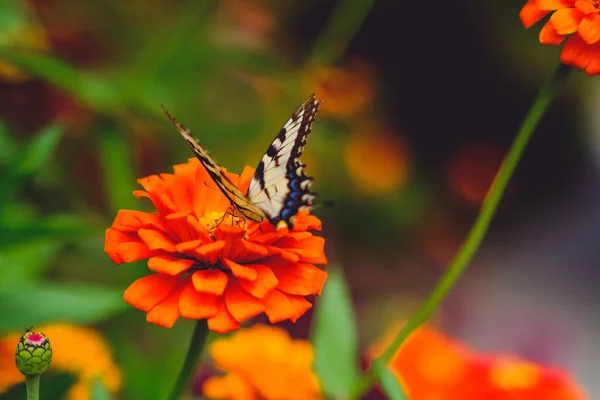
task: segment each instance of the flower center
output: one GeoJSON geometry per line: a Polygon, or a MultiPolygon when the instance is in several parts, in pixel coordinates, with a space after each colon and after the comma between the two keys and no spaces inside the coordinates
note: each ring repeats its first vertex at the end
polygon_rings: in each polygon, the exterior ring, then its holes
{"type": "Polygon", "coordinates": [[[230,270],[224,266],[223,265],[220,260],[216,260],[216,262],[214,263],[202,262],[197,262],[192,265],[189,271],[190,274],[192,274],[196,271],[203,270],[218,270],[227,274],[229,274],[230,270]]]}
{"type": "Polygon", "coordinates": [[[242,218],[234,215],[234,213],[228,210],[225,212],[221,212],[215,211],[207,212],[199,218],[199,222],[205,226],[211,236],[213,236],[215,230],[219,225],[223,224],[235,226],[239,226],[245,229],[246,221],[242,218]]]}

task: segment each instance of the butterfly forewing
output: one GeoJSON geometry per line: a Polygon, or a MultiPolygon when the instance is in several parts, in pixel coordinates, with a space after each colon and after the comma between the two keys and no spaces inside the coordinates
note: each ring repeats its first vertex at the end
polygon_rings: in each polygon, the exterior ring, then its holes
{"type": "Polygon", "coordinates": [[[291,219],[298,211],[310,206],[314,197],[314,193],[310,191],[310,185],[313,178],[306,175],[303,170],[304,166],[299,159],[302,153],[320,104],[321,103],[312,96],[302,104],[284,125],[263,156],[257,167],[247,193],[247,198],[264,212],[270,221],[276,225],[282,220],[291,227],[291,219]]]}
{"type": "Polygon", "coordinates": [[[183,137],[195,155],[199,160],[217,186],[241,215],[248,219],[258,222],[262,221],[266,216],[264,212],[247,198],[222,172],[221,167],[216,160],[192,135],[190,131],[181,124],[171,115],[167,109],[163,106],[164,112],[183,137]]]}

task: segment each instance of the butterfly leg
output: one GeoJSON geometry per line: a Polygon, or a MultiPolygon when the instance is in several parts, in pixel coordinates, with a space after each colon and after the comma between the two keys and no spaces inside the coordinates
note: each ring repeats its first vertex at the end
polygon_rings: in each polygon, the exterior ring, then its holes
{"type": "Polygon", "coordinates": [[[222,224],[227,216],[231,214],[231,211],[230,211],[232,207],[230,206],[224,213],[223,215],[218,221],[215,225],[217,227],[222,224]]]}

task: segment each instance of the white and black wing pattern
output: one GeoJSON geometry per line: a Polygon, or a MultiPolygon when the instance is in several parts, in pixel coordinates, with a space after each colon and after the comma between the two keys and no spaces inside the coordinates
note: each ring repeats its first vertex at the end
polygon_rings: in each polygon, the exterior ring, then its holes
{"type": "Polygon", "coordinates": [[[308,176],[304,172],[305,165],[300,162],[299,158],[302,153],[318,109],[321,102],[315,99],[314,94],[302,104],[285,124],[271,144],[258,165],[246,195],[248,199],[265,213],[270,222],[279,227],[283,221],[287,226],[292,227],[292,219],[298,211],[310,207],[315,195],[310,189],[313,178],[308,176]]]}

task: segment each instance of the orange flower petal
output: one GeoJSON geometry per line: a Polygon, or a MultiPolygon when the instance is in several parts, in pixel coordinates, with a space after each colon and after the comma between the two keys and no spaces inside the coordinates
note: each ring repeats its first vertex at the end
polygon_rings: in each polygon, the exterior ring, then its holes
{"type": "Polygon", "coordinates": [[[559,35],[556,31],[551,23],[547,22],[542,28],[540,32],[539,37],[540,43],[544,44],[557,45],[561,43],[567,35],[559,35]]]}
{"type": "Polygon", "coordinates": [[[587,44],[576,34],[570,37],[563,46],[560,59],[562,63],[580,68],[581,69],[585,69],[591,61],[593,55],[589,50],[591,46],[587,44]]]}
{"type": "Polygon", "coordinates": [[[230,247],[229,251],[223,251],[223,257],[228,257],[236,260],[240,262],[248,262],[256,260],[256,259],[268,256],[270,253],[266,246],[254,243],[247,241],[242,241],[240,240],[235,248],[235,249],[230,247]]]}
{"type": "Polygon", "coordinates": [[[145,190],[149,192],[152,192],[158,187],[162,184],[162,180],[159,176],[155,175],[150,176],[138,179],[137,181],[144,189],[145,190]]]}
{"type": "Polygon", "coordinates": [[[294,239],[298,242],[308,239],[312,237],[312,233],[311,232],[301,231],[296,231],[288,233],[287,237],[290,238],[294,239]]]}
{"type": "Polygon", "coordinates": [[[553,26],[558,34],[563,35],[570,34],[576,32],[584,16],[582,12],[576,9],[572,8],[568,8],[566,9],[561,9],[553,13],[549,21],[553,26]]]}
{"type": "Polygon", "coordinates": [[[148,258],[152,255],[148,248],[146,244],[142,243],[134,242],[127,242],[125,243],[121,243],[117,246],[115,250],[116,256],[120,258],[123,262],[128,263],[148,258]]]}
{"type": "Polygon", "coordinates": [[[235,330],[239,329],[239,324],[231,315],[228,311],[225,305],[223,298],[219,298],[217,302],[217,315],[207,320],[209,329],[214,332],[221,333],[229,332],[235,330]]]}
{"type": "Polygon", "coordinates": [[[148,264],[149,269],[155,272],[162,273],[171,276],[175,276],[187,270],[194,264],[194,260],[188,259],[183,259],[170,256],[166,255],[156,256],[149,259],[148,264]]]}
{"type": "Polygon", "coordinates": [[[139,236],[142,240],[147,245],[149,249],[153,251],[158,250],[163,250],[169,252],[173,252],[176,250],[175,246],[171,240],[163,233],[155,230],[147,229],[140,229],[138,232],[139,236]]]}
{"type": "Polygon", "coordinates": [[[216,269],[209,269],[207,270],[200,270],[195,272],[192,276],[192,281],[196,290],[199,292],[220,296],[224,292],[228,282],[228,276],[223,272],[216,269]]]}
{"type": "Polygon", "coordinates": [[[585,15],[579,26],[578,31],[579,34],[584,41],[589,44],[594,44],[600,40],[600,15],[595,13],[585,15]]]}
{"type": "Polygon", "coordinates": [[[175,206],[175,209],[181,212],[188,214],[193,210],[193,185],[191,177],[176,175],[171,175],[172,180],[169,184],[170,192],[170,196],[175,206]]]}
{"type": "Polygon", "coordinates": [[[524,5],[519,14],[519,16],[525,28],[529,28],[541,19],[546,15],[547,15],[548,11],[540,10],[536,4],[536,0],[528,0],[528,2],[524,5]]]}
{"type": "Polygon", "coordinates": [[[277,286],[279,282],[272,270],[268,267],[263,265],[247,265],[247,267],[252,268],[257,272],[257,278],[253,281],[249,281],[241,278],[238,282],[243,289],[254,297],[261,298],[265,296],[266,294],[277,286]]]}
{"type": "Polygon", "coordinates": [[[220,257],[223,249],[225,245],[225,241],[218,241],[203,245],[195,250],[196,254],[206,261],[214,264],[220,257]]]}
{"type": "Polygon", "coordinates": [[[253,177],[255,172],[254,168],[248,167],[250,166],[245,166],[240,176],[240,182],[238,186],[238,188],[242,193],[246,193],[248,190],[251,181],[253,177]]]}
{"type": "Polygon", "coordinates": [[[134,232],[141,228],[155,228],[158,230],[164,230],[165,227],[158,215],[132,210],[119,210],[111,227],[124,232],[134,232]]]}
{"type": "Polygon", "coordinates": [[[250,239],[253,242],[266,245],[269,245],[274,243],[280,239],[284,236],[284,233],[280,230],[276,231],[274,231],[261,234],[252,235],[250,239]]]}
{"type": "Polygon", "coordinates": [[[229,225],[222,224],[214,231],[214,235],[217,240],[222,240],[231,241],[237,239],[242,240],[247,232],[243,228],[229,225]]]}
{"type": "Polygon", "coordinates": [[[292,248],[286,249],[299,255],[303,259],[310,259],[322,257],[324,253],[325,238],[317,236],[313,236],[306,240],[299,242],[292,248]]]}
{"type": "Polygon", "coordinates": [[[182,253],[191,254],[189,253],[194,253],[202,244],[200,240],[191,240],[193,241],[188,241],[179,243],[175,245],[176,251],[182,253]]]}
{"type": "Polygon", "coordinates": [[[588,65],[585,70],[588,75],[596,75],[600,74],[600,45],[599,47],[600,42],[597,42],[597,43],[593,45],[594,49],[595,50],[591,51],[592,54],[591,59],[588,65]]]}
{"type": "Polygon", "coordinates": [[[593,3],[588,0],[577,0],[579,1],[575,1],[575,8],[576,8],[585,14],[593,13],[597,13],[598,11],[596,7],[593,3]]]}
{"type": "Polygon", "coordinates": [[[167,297],[168,295],[175,286],[177,282],[177,278],[172,277],[160,274],[153,274],[136,280],[124,291],[124,300],[131,305],[143,311],[149,311],[157,304],[167,297]]]}
{"type": "Polygon", "coordinates": [[[257,272],[252,268],[245,266],[239,264],[229,259],[225,258],[223,261],[224,265],[228,267],[231,271],[235,277],[249,280],[250,281],[254,281],[257,277],[257,272]]]}
{"type": "Polygon", "coordinates": [[[575,0],[536,0],[537,7],[541,10],[551,11],[554,10],[558,10],[564,8],[571,7],[575,4],[575,0]]]}
{"type": "Polygon", "coordinates": [[[138,238],[131,235],[132,234],[127,234],[113,228],[108,228],[105,232],[105,245],[104,250],[107,254],[116,264],[120,264],[125,262],[118,253],[117,249],[120,244],[124,242],[129,242],[138,241],[138,238]]]}
{"type": "Polygon", "coordinates": [[[187,215],[187,223],[190,228],[194,230],[195,235],[190,235],[196,238],[202,242],[200,243],[208,243],[213,242],[206,227],[202,224],[192,215],[187,215]]]}
{"type": "Polygon", "coordinates": [[[300,259],[299,255],[288,250],[277,247],[269,246],[268,249],[272,255],[276,254],[280,256],[283,260],[291,262],[296,262],[300,260],[300,259]]]}
{"type": "Polygon", "coordinates": [[[146,318],[147,321],[170,329],[181,315],[179,308],[179,300],[181,292],[181,289],[171,290],[168,296],[156,305],[147,313],[146,318]]]}
{"type": "Polygon", "coordinates": [[[189,213],[183,212],[178,212],[176,213],[167,215],[165,218],[166,224],[172,236],[176,237],[183,242],[195,240],[198,239],[195,230],[189,225],[188,221],[189,213]]]}
{"type": "Polygon", "coordinates": [[[204,396],[211,399],[247,400],[255,400],[259,399],[258,395],[252,385],[242,377],[236,374],[229,373],[223,376],[214,376],[207,379],[202,386],[202,391],[204,396]]]}
{"type": "Polygon", "coordinates": [[[312,215],[311,216],[307,210],[301,210],[297,215],[294,224],[293,231],[306,230],[315,230],[320,231],[322,228],[322,224],[320,220],[316,216],[312,215]]]}
{"type": "Polygon", "coordinates": [[[256,298],[244,291],[236,284],[232,283],[228,287],[225,293],[225,303],[228,310],[235,320],[240,322],[264,312],[265,306],[256,298]]]}
{"type": "Polygon", "coordinates": [[[195,319],[205,319],[214,317],[217,313],[217,296],[210,294],[197,292],[191,281],[186,284],[179,299],[179,307],[181,314],[184,318],[195,319]]]}
{"type": "Polygon", "coordinates": [[[326,272],[310,264],[288,263],[287,264],[280,263],[272,266],[273,272],[279,281],[277,288],[278,289],[289,294],[298,295],[305,295],[320,294],[327,277],[326,272]]]}
{"type": "Polygon", "coordinates": [[[265,312],[271,323],[274,323],[289,319],[294,322],[308,310],[313,305],[301,296],[288,295],[276,290],[272,290],[261,300],[266,307],[265,312]]]}

